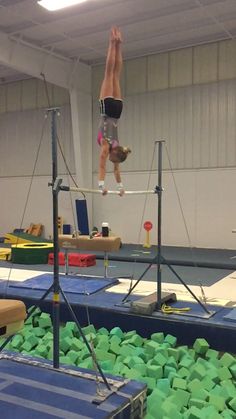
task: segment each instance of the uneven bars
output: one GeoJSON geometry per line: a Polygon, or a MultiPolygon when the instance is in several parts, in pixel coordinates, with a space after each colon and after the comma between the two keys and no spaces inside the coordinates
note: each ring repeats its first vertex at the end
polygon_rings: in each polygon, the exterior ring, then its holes
{"type": "MultiPolygon", "coordinates": [[[[97,194],[102,194],[102,190],[96,189],[77,188],[75,187],[62,187],[62,190],[65,190],[73,192],[79,192],[97,194]]],[[[135,195],[150,194],[154,194],[157,192],[154,190],[138,190],[134,191],[125,191],[124,195],[135,195]]],[[[108,189],[107,194],[119,195],[120,193],[120,191],[109,190],[108,189]]]]}

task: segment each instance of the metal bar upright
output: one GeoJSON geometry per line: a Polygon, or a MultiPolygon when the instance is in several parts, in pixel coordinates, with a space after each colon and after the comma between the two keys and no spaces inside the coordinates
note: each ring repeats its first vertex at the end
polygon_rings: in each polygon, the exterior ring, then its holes
{"type": "Polygon", "coordinates": [[[54,335],[53,344],[53,364],[54,368],[59,368],[59,340],[60,318],[60,294],[59,271],[59,263],[58,256],[59,252],[58,231],[58,197],[59,189],[57,185],[58,168],[57,155],[57,128],[56,119],[58,112],[58,108],[53,108],[48,110],[51,115],[51,129],[52,151],[52,185],[53,207],[53,235],[54,251],[53,249],[54,257],[54,265],[53,288],[53,337],[54,335]]]}
{"type": "Polygon", "coordinates": [[[158,222],[157,229],[157,236],[158,234],[157,241],[158,244],[157,249],[157,310],[161,310],[162,300],[162,280],[161,276],[162,274],[161,270],[162,256],[161,251],[162,253],[162,239],[161,235],[162,231],[162,190],[163,192],[162,183],[162,149],[163,143],[166,141],[162,140],[158,140],[157,139],[156,144],[158,144],[158,184],[157,189],[158,205],[157,224],[158,222]]]}

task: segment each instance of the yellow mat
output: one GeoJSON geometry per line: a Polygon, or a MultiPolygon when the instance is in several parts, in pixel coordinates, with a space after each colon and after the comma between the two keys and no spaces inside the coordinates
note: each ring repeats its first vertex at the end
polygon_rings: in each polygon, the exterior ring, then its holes
{"type": "Polygon", "coordinates": [[[0,248],[0,260],[10,260],[11,258],[11,249],[5,248],[0,248]]]}
{"type": "Polygon", "coordinates": [[[19,244],[26,243],[30,243],[33,241],[29,240],[25,239],[26,238],[21,238],[13,234],[9,233],[8,233],[4,235],[4,243],[19,244]]]}

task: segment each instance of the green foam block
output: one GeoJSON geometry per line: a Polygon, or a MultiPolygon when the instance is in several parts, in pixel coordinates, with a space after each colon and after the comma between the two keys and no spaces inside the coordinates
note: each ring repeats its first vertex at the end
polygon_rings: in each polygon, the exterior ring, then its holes
{"type": "Polygon", "coordinates": [[[52,321],[50,315],[46,313],[41,313],[41,314],[38,320],[38,325],[39,327],[44,329],[47,328],[52,327],[52,321]]]}
{"type": "Polygon", "coordinates": [[[151,378],[159,379],[163,377],[163,368],[161,366],[153,365],[148,365],[147,368],[147,373],[148,377],[153,377],[151,378]]]}
{"type": "Polygon", "coordinates": [[[236,412],[236,397],[235,397],[229,402],[229,406],[234,410],[232,411],[236,412]]]}
{"type": "Polygon", "coordinates": [[[206,353],[209,348],[209,345],[205,338],[199,338],[197,339],[196,339],[194,343],[193,348],[195,351],[197,353],[202,355],[206,353]]]}
{"type": "Polygon", "coordinates": [[[123,339],[124,335],[124,334],[120,327],[114,327],[112,330],[111,328],[110,335],[111,336],[115,335],[121,339],[123,339]]]}
{"type": "Polygon", "coordinates": [[[164,342],[164,333],[162,332],[155,332],[157,333],[153,333],[151,336],[151,340],[152,340],[160,344],[164,342]]]}

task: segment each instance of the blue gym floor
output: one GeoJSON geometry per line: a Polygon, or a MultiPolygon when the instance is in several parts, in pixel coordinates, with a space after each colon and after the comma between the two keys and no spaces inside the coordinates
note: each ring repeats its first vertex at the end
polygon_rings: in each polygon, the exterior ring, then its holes
{"type": "MultiPolygon", "coordinates": [[[[145,337],[150,336],[153,332],[161,331],[175,335],[178,340],[178,344],[186,344],[191,346],[197,337],[203,337],[207,339],[212,348],[222,351],[226,351],[235,353],[236,343],[236,321],[229,321],[224,318],[230,313],[234,313],[235,309],[208,305],[208,310],[215,313],[208,318],[202,308],[196,303],[178,301],[170,305],[175,308],[191,307],[191,309],[188,315],[172,314],[165,314],[155,311],[153,315],[140,315],[131,313],[129,304],[122,304],[122,300],[125,294],[119,294],[101,290],[94,294],[88,295],[68,293],[66,295],[81,325],[84,326],[88,324],[88,313],[90,322],[98,328],[103,326],[110,329],[118,325],[125,331],[133,330],[134,329],[141,335],[145,337]]],[[[9,298],[20,299],[30,306],[38,303],[45,291],[18,287],[8,287],[6,296],[6,285],[4,280],[0,284],[0,295],[9,298]]],[[[71,320],[71,315],[61,297],[61,321],[64,322],[71,320]]],[[[50,294],[45,300],[40,303],[40,308],[44,311],[52,313],[52,302],[50,294]]],[[[129,297],[129,301],[133,301],[139,298],[133,295],[129,297]]]]}
{"type": "MultiPolygon", "coordinates": [[[[83,294],[66,293],[68,299],[71,303],[81,325],[87,325],[89,312],[90,322],[97,327],[103,327],[111,328],[118,325],[125,331],[134,329],[143,336],[147,336],[156,331],[161,331],[175,335],[178,339],[178,343],[192,345],[195,339],[199,337],[205,337],[213,348],[222,351],[236,352],[236,338],[235,301],[228,301],[223,306],[207,304],[207,309],[214,314],[207,317],[197,302],[181,301],[179,297],[177,303],[170,303],[173,308],[190,306],[190,313],[184,315],[176,314],[165,314],[157,312],[150,316],[131,313],[129,304],[122,304],[122,300],[126,294],[113,292],[102,289],[90,295],[83,294]],[[227,320],[228,315],[233,317],[227,320]]],[[[199,266],[175,265],[174,268],[188,286],[196,286],[199,291],[201,286],[207,290],[235,271],[233,267],[236,262],[234,251],[215,251],[206,249],[206,252],[200,252],[204,259],[199,266]],[[209,254],[222,268],[204,267],[203,265],[209,264],[209,254]],[[231,269],[225,267],[231,264],[231,269]]],[[[142,262],[126,261],[120,261],[112,259],[113,255],[109,255],[109,265],[108,272],[109,276],[121,278],[133,276],[136,281],[149,265],[146,260],[142,262]]],[[[6,279],[0,282],[0,296],[10,298],[21,298],[28,306],[38,303],[45,291],[34,289],[26,289],[21,287],[13,288],[6,279]]],[[[96,266],[85,268],[69,267],[69,273],[100,276],[104,274],[103,260],[98,259],[96,266]]],[[[52,272],[53,267],[49,265],[13,265],[9,262],[0,261],[0,267],[47,272],[52,272]]],[[[162,280],[166,283],[179,284],[178,280],[169,269],[167,265],[162,265],[162,280]]],[[[152,264],[142,280],[143,284],[147,281],[156,282],[157,272],[156,264],[152,264]]],[[[39,304],[41,309],[48,312],[52,311],[51,295],[39,304]]],[[[70,314],[61,298],[61,321],[71,320],[70,314]]],[[[134,254],[136,246],[125,248],[123,244],[121,251],[134,254]]],[[[141,297],[136,295],[131,295],[128,300],[133,301],[141,297]]],[[[177,256],[175,248],[171,258],[176,260],[177,256]]],[[[64,273],[64,267],[60,266],[60,272],[64,273]]],[[[187,249],[180,249],[179,252],[187,252],[187,249]]],[[[157,248],[151,248],[151,252],[155,252],[157,248]]],[[[142,247],[139,252],[144,252],[142,247]]]]}
{"type": "MultiPolygon", "coordinates": [[[[173,265],[188,266],[192,266],[236,270],[236,250],[220,249],[192,248],[173,246],[162,246],[163,264],[168,263],[173,265]]],[[[123,244],[119,252],[110,253],[110,258],[116,261],[139,262],[144,263],[142,262],[152,263],[157,255],[157,247],[152,245],[149,249],[145,248],[141,245],[127,244],[123,244]]],[[[97,258],[103,258],[103,252],[96,252],[97,258]]]]}

